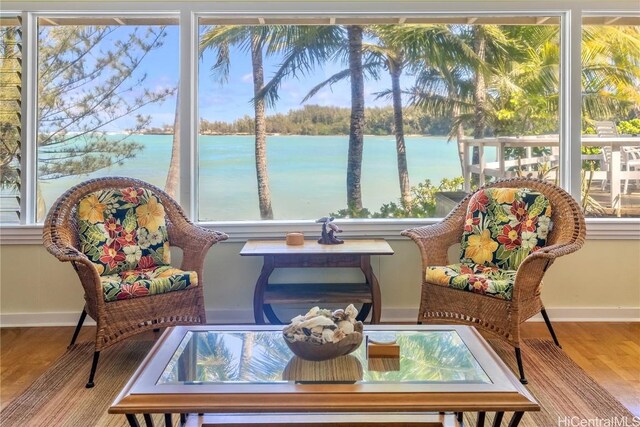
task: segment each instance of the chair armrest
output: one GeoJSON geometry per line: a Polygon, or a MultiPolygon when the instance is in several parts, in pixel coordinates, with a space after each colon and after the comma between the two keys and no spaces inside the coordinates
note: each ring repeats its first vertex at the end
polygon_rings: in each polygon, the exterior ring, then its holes
{"type": "Polygon", "coordinates": [[[94,301],[98,304],[103,303],[102,288],[98,272],[95,266],[87,256],[69,244],[65,244],[62,239],[58,239],[58,242],[54,241],[51,237],[45,234],[44,239],[44,247],[61,262],[71,262],[78,275],[85,292],[87,301],[94,301]]]}
{"type": "Polygon", "coordinates": [[[214,244],[229,239],[226,234],[218,231],[210,230],[188,222],[182,222],[179,228],[173,224],[169,225],[168,229],[170,245],[180,247],[183,251],[183,258],[181,266],[182,270],[197,271],[201,276],[206,255],[210,247],[214,244]]]}
{"type": "Polygon", "coordinates": [[[530,254],[524,259],[517,272],[514,287],[513,301],[517,301],[524,300],[537,293],[543,277],[546,271],[558,257],[569,254],[576,251],[581,248],[582,244],[575,242],[570,243],[563,243],[546,246],[530,254]]]}
{"type": "Polygon", "coordinates": [[[463,230],[462,220],[456,220],[455,217],[446,219],[439,223],[435,224],[402,231],[401,235],[411,238],[418,246],[421,253],[423,264],[423,269],[432,265],[444,265],[448,264],[448,249],[453,245],[461,241],[463,230]]]}

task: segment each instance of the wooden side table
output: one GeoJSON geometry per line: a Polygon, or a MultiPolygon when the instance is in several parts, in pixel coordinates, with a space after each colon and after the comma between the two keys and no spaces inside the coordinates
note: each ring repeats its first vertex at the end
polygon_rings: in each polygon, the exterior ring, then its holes
{"type": "Polygon", "coordinates": [[[370,264],[370,255],[393,255],[394,251],[384,239],[375,239],[371,240],[351,240],[339,245],[322,245],[306,239],[304,245],[294,246],[286,245],[285,241],[248,240],[239,254],[245,256],[262,256],[264,261],[261,273],[256,283],[254,294],[254,317],[257,324],[265,324],[263,313],[271,323],[281,323],[272,308],[273,304],[309,303],[313,304],[328,303],[359,303],[363,304],[358,316],[358,320],[364,320],[372,309],[371,323],[379,323],[380,319],[381,303],[380,286],[370,264]],[[364,275],[365,283],[316,283],[270,284],[269,278],[275,268],[308,268],[306,267],[335,268],[359,268],[364,275]]]}

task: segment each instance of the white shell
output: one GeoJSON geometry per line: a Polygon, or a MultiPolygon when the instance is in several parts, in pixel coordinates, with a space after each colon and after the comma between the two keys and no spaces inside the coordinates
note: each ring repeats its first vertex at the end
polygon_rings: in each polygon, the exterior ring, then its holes
{"type": "Polygon", "coordinates": [[[312,308],[305,314],[304,318],[306,319],[309,319],[317,316],[320,309],[318,306],[316,306],[312,308]]]}
{"type": "Polygon", "coordinates": [[[316,326],[310,329],[313,334],[322,335],[323,333],[323,331],[324,327],[322,326],[316,326]]]}
{"type": "Polygon", "coordinates": [[[296,324],[301,322],[306,319],[305,318],[303,315],[299,315],[291,319],[291,323],[294,324],[296,324]]]}
{"type": "Polygon", "coordinates": [[[350,334],[354,332],[354,324],[347,320],[344,320],[337,323],[338,328],[346,334],[350,334]]]}
{"type": "Polygon", "coordinates": [[[330,319],[326,317],[322,316],[317,316],[312,318],[311,318],[300,323],[296,325],[299,328],[306,328],[311,329],[318,326],[335,326],[334,322],[330,319]]]}
{"type": "Polygon", "coordinates": [[[352,322],[350,323],[355,323],[358,312],[358,311],[353,304],[351,304],[344,310],[348,317],[348,320],[352,322]]]}
{"type": "Polygon", "coordinates": [[[339,330],[334,331],[333,339],[332,342],[335,343],[339,342],[341,340],[346,336],[344,332],[342,330],[338,329],[339,330]]]}
{"type": "Polygon", "coordinates": [[[333,342],[334,336],[335,334],[333,330],[331,329],[324,329],[322,333],[323,341],[326,343],[333,342]]]}

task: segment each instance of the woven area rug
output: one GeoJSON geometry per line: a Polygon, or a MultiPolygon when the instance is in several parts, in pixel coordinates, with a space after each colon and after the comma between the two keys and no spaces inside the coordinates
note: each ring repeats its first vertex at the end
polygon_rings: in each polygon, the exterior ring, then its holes
{"type": "MultiPolygon", "coordinates": [[[[128,340],[102,352],[95,388],[91,389],[84,388],[94,346],[89,343],[78,345],[69,350],[24,392],[13,400],[0,414],[0,427],[25,426],[108,426],[119,427],[128,425],[124,416],[107,414],[107,409],[151,347],[152,342],[128,340]]],[[[537,399],[543,409],[539,413],[526,413],[520,425],[527,427],[547,427],[571,424],[559,424],[559,420],[569,417],[578,417],[582,419],[609,419],[624,417],[631,421],[633,415],[608,392],[600,386],[551,342],[540,340],[526,340],[523,349],[523,356],[529,382],[528,388],[537,399]]],[[[493,342],[494,348],[510,367],[515,368],[516,364],[512,349],[501,343],[493,342]]],[[[475,425],[475,414],[465,414],[465,425],[475,425]]],[[[486,425],[492,425],[492,414],[488,414],[486,425]]],[[[164,425],[158,416],[155,425],[164,425]]],[[[510,414],[506,414],[503,426],[510,418],[510,414]]]]}

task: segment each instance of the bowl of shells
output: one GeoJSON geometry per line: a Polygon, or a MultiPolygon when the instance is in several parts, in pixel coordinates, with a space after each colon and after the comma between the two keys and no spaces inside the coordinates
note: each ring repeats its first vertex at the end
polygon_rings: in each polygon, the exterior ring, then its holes
{"type": "Polygon", "coordinates": [[[284,340],[293,353],[303,359],[313,361],[328,360],[351,353],[361,345],[363,338],[363,323],[355,319],[359,311],[351,304],[346,308],[333,311],[314,307],[305,314],[294,317],[289,324],[283,330],[284,340]]]}

